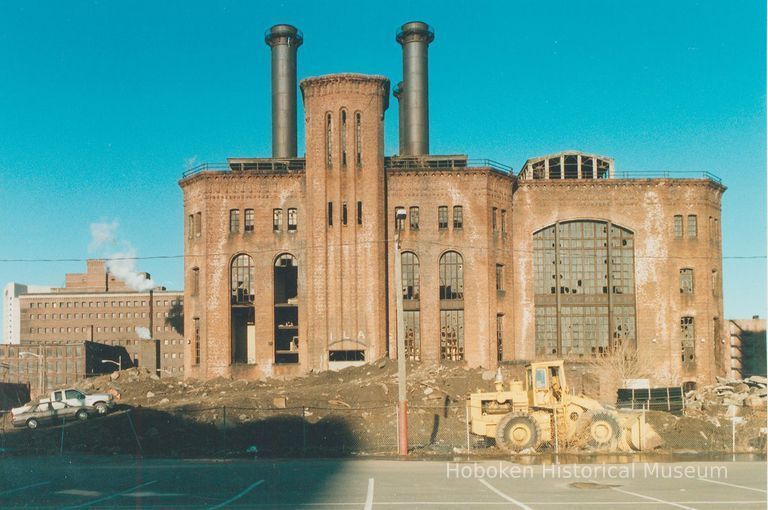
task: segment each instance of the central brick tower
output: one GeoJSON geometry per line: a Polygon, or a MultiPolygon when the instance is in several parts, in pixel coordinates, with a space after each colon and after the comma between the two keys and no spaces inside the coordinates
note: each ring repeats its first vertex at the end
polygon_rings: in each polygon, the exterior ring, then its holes
{"type": "Polygon", "coordinates": [[[313,333],[308,353],[310,365],[327,368],[329,362],[372,360],[384,355],[386,350],[386,219],[384,157],[384,114],[388,106],[389,82],[385,77],[354,74],[338,74],[305,79],[300,84],[304,102],[306,137],[306,177],[308,228],[307,300],[309,328],[313,333]]]}

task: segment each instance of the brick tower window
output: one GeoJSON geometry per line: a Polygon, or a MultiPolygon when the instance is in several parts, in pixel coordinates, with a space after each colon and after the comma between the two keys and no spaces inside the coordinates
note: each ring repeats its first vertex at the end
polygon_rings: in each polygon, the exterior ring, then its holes
{"type": "Polygon", "coordinates": [[[362,142],[361,113],[356,111],[355,116],[355,147],[356,155],[355,160],[358,167],[362,167],[362,142]]]}
{"type": "Polygon", "coordinates": [[[341,115],[340,142],[341,148],[341,166],[346,168],[347,164],[347,114],[346,110],[341,110],[341,115]]]}

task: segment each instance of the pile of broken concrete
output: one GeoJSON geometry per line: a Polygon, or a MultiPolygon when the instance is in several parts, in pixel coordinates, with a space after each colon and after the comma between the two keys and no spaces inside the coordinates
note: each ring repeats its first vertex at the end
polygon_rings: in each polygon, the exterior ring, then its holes
{"type": "Polygon", "coordinates": [[[716,384],[705,386],[685,393],[686,403],[686,408],[707,411],[727,410],[729,406],[746,407],[756,409],[765,409],[768,401],[768,378],[760,376],[753,376],[740,380],[717,377],[716,384]]]}

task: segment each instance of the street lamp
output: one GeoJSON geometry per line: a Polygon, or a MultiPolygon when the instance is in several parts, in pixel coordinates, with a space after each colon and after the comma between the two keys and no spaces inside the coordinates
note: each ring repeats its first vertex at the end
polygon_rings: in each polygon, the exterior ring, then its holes
{"type": "Polygon", "coordinates": [[[101,363],[110,363],[114,364],[118,367],[118,371],[121,371],[122,365],[122,357],[120,354],[119,359],[119,361],[117,362],[113,360],[107,359],[103,359],[102,358],[101,363]]]}
{"type": "Polygon", "coordinates": [[[395,278],[396,306],[397,336],[398,376],[398,455],[408,455],[408,441],[407,432],[408,428],[406,382],[405,330],[403,312],[403,299],[400,235],[401,227],[405,224],[406,213],[404,208],[397,208],[395,215],[395,231],[396,235],[395,246],[395,278]]]}
{"type": "Polygon", "coordinates": [[[44,396],[46,389],[46,381],[45,364],[45,360],[44,356],[45,350],[43,347],[43,355],[27,351],[23,351],[19,352],[19,357],[32,356],[38,358],[39,364],[39,384],[40,394],[44,396]]]}

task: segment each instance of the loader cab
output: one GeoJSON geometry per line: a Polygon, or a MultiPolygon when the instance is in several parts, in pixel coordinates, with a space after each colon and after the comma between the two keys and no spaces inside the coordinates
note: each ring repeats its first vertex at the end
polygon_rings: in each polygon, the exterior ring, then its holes
{"type": "Polygon", "coordinates": [[[529,400],[533,406],[539,406],[546,407],[556,405],[560,403],[566,390],[565,372],[562,361],[532,363],[526,367],[526,388],[529,400]]]}

